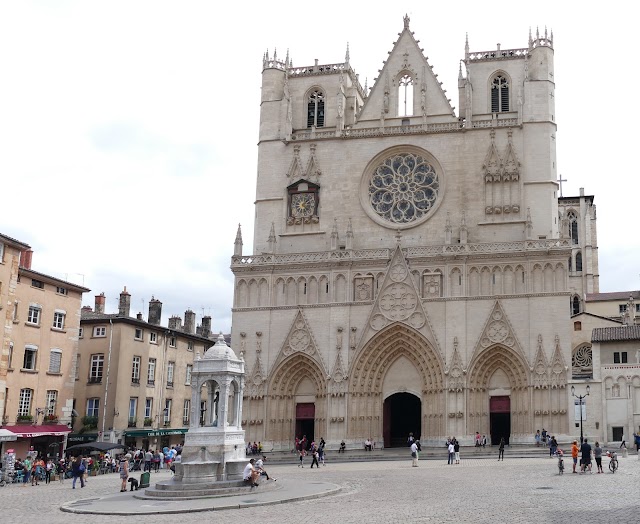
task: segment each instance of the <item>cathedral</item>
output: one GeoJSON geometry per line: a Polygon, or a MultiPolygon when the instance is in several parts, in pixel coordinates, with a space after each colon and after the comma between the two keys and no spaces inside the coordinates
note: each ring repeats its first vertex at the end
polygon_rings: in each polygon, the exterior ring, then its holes
{"type": "Polygon", "coordinates": [[[545,428],[564,441],[575,435],[572,385],[583,386],[572,375],[572,315],[582,312],[584,295],[599,292],[595,216],[592,196],[561,197],[556,164],[556,130],[553,33],[530,32],[523,48],[472,51],[466,42],[458,76],[458,108],[457,112],[404,17],[404,25],[372,87],[362,86],[351,65],[348,49],[343,62],[295,67],[290,60],[264,54],[263,63],[253,254],[244,254],[239,227],[231,264],[235,279],[232,345],[247,363],[243,424],[248,440],[262,442],[266,450],[291,450],[295,436],[324,437],[330,448],[342,441],[356,447],[369,437],[380,447],[403,446],[411,432],[427,445],[441,445],[448,435],[470,445],[477,431],[492,442],[531,443],[536,430],[545,428]]]}

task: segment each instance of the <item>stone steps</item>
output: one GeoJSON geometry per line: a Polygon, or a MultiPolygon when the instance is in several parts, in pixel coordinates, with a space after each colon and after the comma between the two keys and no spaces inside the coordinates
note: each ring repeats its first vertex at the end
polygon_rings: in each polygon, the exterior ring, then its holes
{"type": "Polygon", "coordinates": [[[143,493],[135,493],[134,498],[143,499],[186,500],[204,498],[211,498],[224,497],[232,495],[242,495],[258,492],[262,493],[278,489],[277,483],[269,481],[263,480],[258,487],[253,487],[242,481],[225,481],[196,484],[184,484],[170,480],[168,481],[156,483],[155,487],[146,489],[143,493]]]}

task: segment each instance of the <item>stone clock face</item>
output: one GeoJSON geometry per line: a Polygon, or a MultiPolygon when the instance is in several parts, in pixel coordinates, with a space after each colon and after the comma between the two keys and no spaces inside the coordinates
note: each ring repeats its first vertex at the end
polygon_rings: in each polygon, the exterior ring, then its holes
{"type": "Polygon", "coordinates": [[[293,217],[302,218],[310,217],[314,214],[315,206],[315,195],[311,193],[300,193],[292,195],[291,206],[291,213],[293,217]]]}

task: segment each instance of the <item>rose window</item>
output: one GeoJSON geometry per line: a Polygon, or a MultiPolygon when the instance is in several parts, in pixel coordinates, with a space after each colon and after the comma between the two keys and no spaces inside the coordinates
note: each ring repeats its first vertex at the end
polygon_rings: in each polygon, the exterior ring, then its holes
{"type": "Polygon", "coordinates": [[[432,209],[437,200],[440,187],[439,179],[435,169],[424,157],[418,154],[403,153],[389,157],[376,167],[370,179],[368,190],[370,204],[375,213],[386,221],[398,224],[408,224],[421,219],[432,209]]]}

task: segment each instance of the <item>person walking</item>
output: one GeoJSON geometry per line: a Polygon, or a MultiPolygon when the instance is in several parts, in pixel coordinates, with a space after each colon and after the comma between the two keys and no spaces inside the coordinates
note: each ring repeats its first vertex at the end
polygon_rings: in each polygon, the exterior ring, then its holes
{"type": "Polygon", "coordinates": [[[541,437],[540,430],[538,429],[534,437],[536,447],[540,447],[541,437]]]}
{"type": "Polygon", "coordinates": [[[418,462],[419,458],[418,453],[418,448],[416,443],[414,439],[411,444],[410,446],[412,461],[412,467],[418,467],[418,462]]]}
{"type": "Polygon", "coordinates": [[[53,461],[50,457],[45,466],[45,484],[49,484],[51,480],[51,475],[54,470],[54,466],[53,461]]]}
{"type": "Polygon", "coordinates": [[[129,462],[131,458],[131,454],[127,453],[120,461],[119,471],[119,475],[121,480],[121,487],[120,492],[126,492],[126,486],[129,474],[129,462]]]}
{"type": "Polygon", "coordinates": [[[314,465],[314,463],[319,470],[318,453],[317,448],[312,451],[312,458],[311,469],[312,469],[314,465]]]}
{"type": "Polygon", "coordinates": [[[504,437],[501,437],[499,445],[499,456],[498,461],[502,460],[503,461],[504,461],[504,457],[505,441],[504,437]]]}
{"type": "Polygon", "coordinates": [[[80,478],[81,488],[84,488],[85,484],[84,483],[84,478],[83,478],[85,466],[82,460],[82,456],[78,456],[73,460],[72,465],[72,474],[73,478],[72,485],[72,489],[75,489],[77,479],[80,478]]]}
{"type": "Polygon", "coordinates": [[[449,441],[448,448],[448,464],[452,466],[454,462],[455,448],[454,444],[455,438],[453,438],[449,441]]]}
{"type": "Polygon", "coordinates": [[[322,463],[324,467],[325,464],[325,449],[326,443],[322,436],[318,447],[319,457],[319,458],[322,463]]]}
{"type": "Polygon", "coordinates": [[[456,464],[460,464],[460,445],[458,441],[456,439],[454,442],[455,463],[456,464]]]}
{"type": "Polygon", "coordinates": [[[602,462],[602,455],[603,451],[598,441],[596,441],[593,450],[594,458],[596,462],[597,468],[597,473],[603,473],[602,462]]]}
{"type": "Polygon", "coordinates": [[[579,452],[579,448],[577,444],[577,440],[574,440],[572,446],[571,450],[573,465],[573,474],[577,473],[576,469],[577,465],[578,456],[579,452]]]}
{"type": "Polygon", "coordinates": [[[550,458],[551,458],[556,454],[558,446],[557,440],[556,440],[555,436],[553,436],[551,437],[550,446],[550,458]]]}
{"type": "Polygon", "coordinates": [[[303,463],[305,452],[305,451],[301,446],[301,448],[299,451],[299,462],[298,467],[302,467],[303,469],[303,463]]]}
{"type": "Polygon", "coordinates": [[[61,484],[64,482],[64,478],[66,474],[67,469],[67,465],[63,456],[58,463],[57,468],[57,472],[59,476],[59,481],[61,484]]]}

